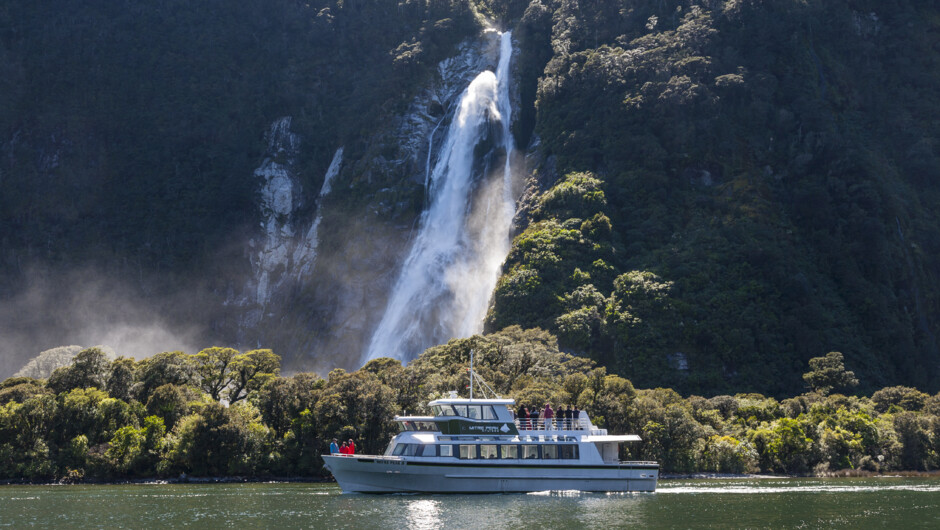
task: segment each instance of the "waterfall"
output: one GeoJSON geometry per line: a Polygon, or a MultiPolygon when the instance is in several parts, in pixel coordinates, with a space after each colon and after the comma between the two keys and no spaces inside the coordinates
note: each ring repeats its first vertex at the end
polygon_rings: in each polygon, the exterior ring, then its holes
{"type": "Polygon", "coordinates": [[[317,214],[313,223],[307,232],[304,238],[294,251],[294,278],[299,281],[311,274],[315,264],[318,242],[318,231],[323,217],[323,199],[331,192],[333,179],[338,174],[342,159],[344,148],[339,146],[326,173],[319,195],[319,203],[317,207],[317,214]]]}
{"type": "Polygon", "coordinates": [[[430,174],[428,207],[421,216],[419,228],[393,290],[384,314],[372,338],[364,359],[391,357],[408,361],[428,347],[456,337],[466,337],[480,332],[492,292],[495,288],[501,264],[509,250],[511,225],[515,210],[510,162],[514,144],[509,129],[512,110],[509,95],[509,69],[512,52],[511,31],[500,35],[500,52],[497,70],[481,72],[463,92],[433,170],[430,174]],[[492,144],[482,161],[477,152],[492,144]],[[501,157],[505,159],[502,165],[492,164],[501,157]]]}

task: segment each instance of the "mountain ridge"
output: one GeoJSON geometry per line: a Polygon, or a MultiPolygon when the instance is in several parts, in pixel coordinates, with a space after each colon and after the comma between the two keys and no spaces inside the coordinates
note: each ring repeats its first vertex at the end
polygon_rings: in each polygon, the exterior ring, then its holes
{"type": "MultiPolygon", "coordinates": [[[[82,319],[54,312],[56,297],[34,305],[31,289],[48,279],[44,292],[59,292],[84,283],[65,273],[82,266],[115,281],[141,309],[136,320],[165,319],[169,328],[197,324],[192,343],[235,342],[273,347],[296,369],[352,364],[348,358],[325,355],[326,326],[343,295],[315,282],[288,295],[264,329],[239,336],[234,326],[243,308],[223,304],[251,273],[244,242],[255,236],[257,185],[253,172],[265,155],[264,131],[279,117],[291,115],[303,145],[296,164],[304,195],[303,215],[323,207],[320,253],[353,249],[362,278],[386,276],[394,255],[424,204],[414,171],[381,164],[395,152],[388,128],[434,75],[438,64],[479,32],[487,15],[516,30],[518,49],[514,70],[521,104],[512,131],[534,161],[520,226],[487,318],[488,332],[514,325],[547,328],[567,351],[588,356],[643,387],[668,386],[689,394],[752,391],[783,395],[803,387],[800,375],[808,359],[838,349],[861,380],[863,391],[900,383],[935,392],[940,368],[937,346],[940,237],[934,206],[937,202],[938,10],[930,2],[665,1],[297,2],[124,3],[89,2],[71,16],[63,1],[11,6],[0,14],[0,82],[9,97],[0,106],[0,186],[0,296],[4,301],[4,361],[10,374],[40,350],[79,341],[68,338],[82,319]],[[316,196],[335,150],[345,146],[343,174],[322,206],[316,196]],[[37,346],[32,333],[12,333],[22,323],[56,342],[37,346]]],[[[357,281],[350,284],[363,302],[380,307],[377,295],[357,281]]],[[[349,269],[342,260],[331,263],[337,279],[349,269]]],[[[121,318],[114,307],[102,311],[105,323],[121,318]]],[[[366,322],[348,328],[353,336],[369,326],[366,322]]],[[[326,349],[342,353],[345,341],[326,349]]]]}

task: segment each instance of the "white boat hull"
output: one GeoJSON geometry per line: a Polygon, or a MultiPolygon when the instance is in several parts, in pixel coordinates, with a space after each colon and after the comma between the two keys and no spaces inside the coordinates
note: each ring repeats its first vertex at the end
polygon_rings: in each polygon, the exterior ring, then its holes
{"type": "Polygon", "coordinates": [[[649,492],[655,490],[658,477],[658,465],[646,463],[624,463],[598,466],[539,464],[494,463],[486,462],[463,463],[368,456],[332,456],[324,456],[326,468],[330,470],[345,493],[473,493],[526,492],[556,490],[574,490],[590,492],[649,492]]]}

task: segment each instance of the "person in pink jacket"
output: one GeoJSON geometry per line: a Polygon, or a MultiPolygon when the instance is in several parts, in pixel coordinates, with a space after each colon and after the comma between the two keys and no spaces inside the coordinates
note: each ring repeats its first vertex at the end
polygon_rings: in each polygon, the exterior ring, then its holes
{"type": "Polygon", "coordinates": [[[544,428],[547,430],[551,429],[552,427],[554,412],[549,403],[546,402],[543,414],[544,422],[544,428]]]}

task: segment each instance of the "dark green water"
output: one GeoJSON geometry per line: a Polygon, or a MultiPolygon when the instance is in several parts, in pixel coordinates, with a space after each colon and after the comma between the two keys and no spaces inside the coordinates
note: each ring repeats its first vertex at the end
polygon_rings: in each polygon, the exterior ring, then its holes
{"type": "Polygon", "coordinates": [[[416,528],[617,528],[636,525],[660,528],[940,528],[940,479],[881,478],[877,479],[789,479],[677,480],[661,481],[658,492],[650,494],[609,494],[555,493],[507,495],[442,496],[434,495],[342,495],[336,485],[310,484],[167,484],[84,486],[0,486],[0,526],[43,527],[156,528],[190,526],[205,528],[368,528],[385,529],[416,528]]]}

